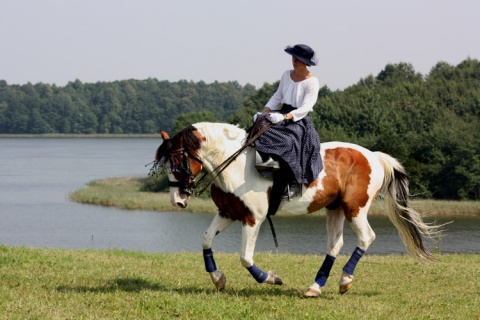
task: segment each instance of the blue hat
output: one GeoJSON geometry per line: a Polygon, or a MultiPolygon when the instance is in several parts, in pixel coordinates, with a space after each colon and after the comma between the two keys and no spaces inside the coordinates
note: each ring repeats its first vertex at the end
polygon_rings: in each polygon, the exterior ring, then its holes
{"type": "Polygon", "coordinates": [[[303,44],[298,44],[292,47],[288,46],[284,51],[287,53],[291,55],[309,66],[316,66],[316,59],[314,50],[308,46],[303,44]]]}

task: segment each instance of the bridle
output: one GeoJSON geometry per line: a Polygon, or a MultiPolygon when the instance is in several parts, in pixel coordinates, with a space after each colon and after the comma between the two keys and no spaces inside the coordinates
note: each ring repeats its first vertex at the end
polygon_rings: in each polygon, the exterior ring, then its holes
{"type": "Polygon", "coordinates": [[[153,161],[153,165],[148,175],[152,176],[157,174],[159,168],[161,168],[165,171],[168,171],[173,174],[177,173],[182,175],[186,177],[180,181],[172,181],[168,180],[168,187],[178,187],[181,193],[187,194],[189,196],[193,194],[196,187],[195,178],[191,169],[189,157],[193,159],[202,165],[203,165],[203,161],[194,155],[190,154],[185,148],[182,147],[180,148],[169,152],[169,157],[163,157],[159,160],[153,161]]]}
{"type": "Polygon", "coordinates": [[[187,178],[182,181],[168,181],[168,187],[178,187],[183,194],[192,195],[196,186],[195,177],[192,172],[190,164],[189,157],[193,159],[203,165],[203,161],[197,157],[189,153],[184,147],[170,152],[170,157],[167,159],[170,163],[171,172],[174,173],[184,174],[187,178]],[[175,164],[179,162],[179,166],[175,164]],[[177,162],[173,160],[176,158],[177,162]]]}

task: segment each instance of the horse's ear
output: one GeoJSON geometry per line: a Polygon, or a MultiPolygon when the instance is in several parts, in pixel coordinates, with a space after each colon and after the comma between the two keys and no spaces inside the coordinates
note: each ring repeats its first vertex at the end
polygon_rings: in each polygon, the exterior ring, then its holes
{"type": "Polygon", "coordinates": [[[169,136],[167,132],[163,130],[160,130],[160,134],[163,140],[168,140],[169,138],[169,136]]]}

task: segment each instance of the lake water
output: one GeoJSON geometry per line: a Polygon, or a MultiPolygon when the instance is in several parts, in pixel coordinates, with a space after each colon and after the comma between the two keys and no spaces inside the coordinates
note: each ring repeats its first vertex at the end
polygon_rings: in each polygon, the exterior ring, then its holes
{"type": "MultiPolygon", "coordinates": [[[[206,213],[131,211],[74,203],[68,200],[68,193],[84,186],[91,180],[111,177],[134,176],[146,176],[149,170],[144,166],[152,160],[160,139],[146,138],[34,138],[0,138],[0,244],[11,246],[81,249],[117,249],[166,253],[187,251],[192,252],[201,252],[201,238],[214,215],[206,213]]],[[[321,216],[283,217],[273,217],[279,243],[279,252],[326,254],[325,218],[321,216]]],[[[453,217],[439,221],[452,221],[441,240],[440,248],[442,252],[480,253],[480,217],[453,217]]],[[[370,222],[378,237],[368,250],[368,254],[404,254],[405,249],[394,226],[385,217],[370,217],[370,222]]],[[[241,225],[237,222],[215,238],[213,249],[218,252],[240,252],[241,225]]],[[[257,244],[257,251],[276,251],[268,223],[263,224],[257,244]]],[[[356,239],[347,224],[345,230],[345,245],[341,253],[350,254],[356,246],[356,239]]],[[[430,248],[435,248],[438,244],[430,243],[430,248]]]]}

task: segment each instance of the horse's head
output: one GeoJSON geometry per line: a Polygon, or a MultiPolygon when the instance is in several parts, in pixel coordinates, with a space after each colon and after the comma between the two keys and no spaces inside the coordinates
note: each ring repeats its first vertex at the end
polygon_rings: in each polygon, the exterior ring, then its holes
{"type": "Polygon", "coordinates": [[[170,190],[170,200],[173,206],[177,206],[182,208],[186,208],[188,203],[189,198],[195,187],[195,177],[201,172],[203,163],[198,157],[198,152],[202,138],[202,136],[195,127],[189,126],[178,133],[170,139],[168,133],[162,130],[160,133],[163,141],[157,150],[155,159],[157,164],[165,169],[168,175],[170,190]]]}

